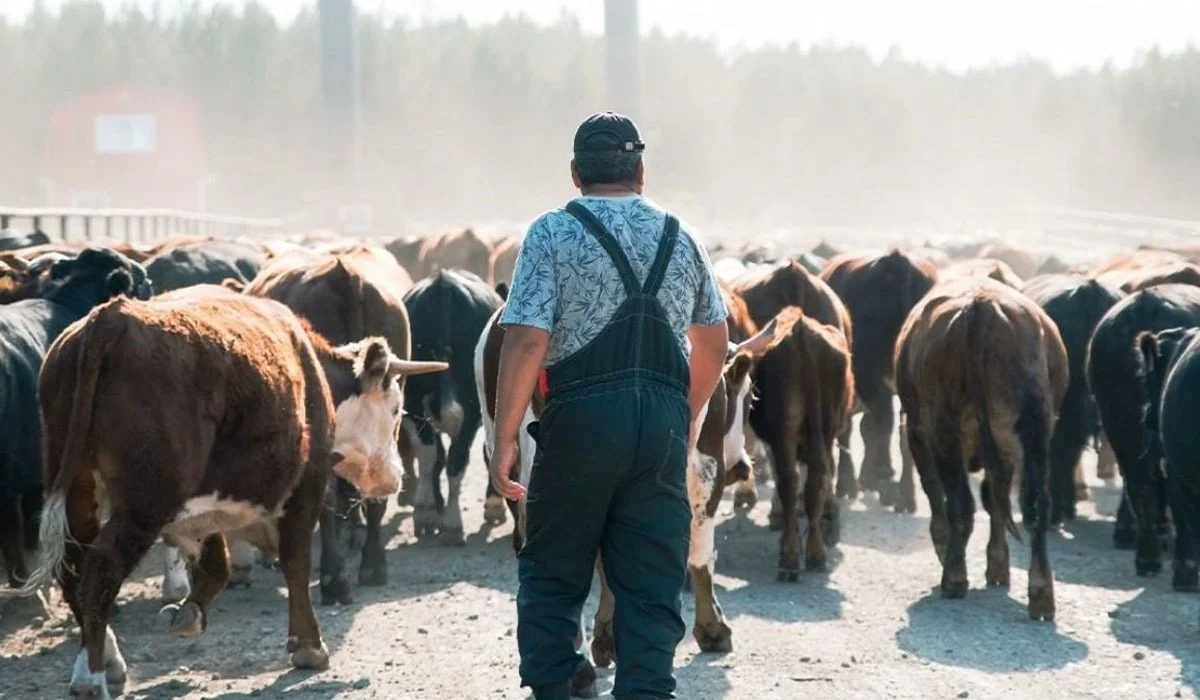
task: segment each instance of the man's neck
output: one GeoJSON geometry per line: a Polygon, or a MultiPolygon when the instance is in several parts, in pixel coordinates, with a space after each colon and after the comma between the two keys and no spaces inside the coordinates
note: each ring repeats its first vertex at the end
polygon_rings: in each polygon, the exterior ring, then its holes
{"type": "Polygon", "coordinates": [[[586,196],[609,197],[618,197],[639,196],[641,193],[634,186],[625,184],[597,184],[581,188],[581,195],[586,196]]]}

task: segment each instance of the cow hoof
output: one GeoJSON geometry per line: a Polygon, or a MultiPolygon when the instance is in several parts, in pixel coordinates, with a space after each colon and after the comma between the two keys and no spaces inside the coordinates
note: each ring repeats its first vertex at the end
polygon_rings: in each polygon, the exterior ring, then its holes
{"type": "Polygon", "coordinates": [[[968,590],[968,583],[966,580],[956,581],[949,581],[943,580],[941,587],[941,593],[943,598],[950,599],[960,599],[965,598],[968,590]]]}
{"type": "Polygon", "coordinates": [[[986,577],[986,585],[990,587],[1001,587],[1006,589],[1010,587],[1010,575],[1008,572],[998,573],[987,572],[986,577]]]}
{"type": "Polygon", "coordinates": [[[231,566],[231,573],[225,588],[233,589],[238,587],[247,588],[251,588],[251,578],[252,566],[231,566]]]}
{"type": "Polygon", "coordinates": [[[350,584],[343,578],[339,576],[328,583],[322,582],[320,588],[321,600],[321,604],[327,606],[336,604],[345,605],[349,605],[354,602],[350,584]]]}
{"type": "Polygon", "coordinates": [[[173,636],[188,638],[199,637],[204,631],[205,626],[204,613],[196,602],[186,601],[180,605],[172,604],[164,606],[160,611],[159,616],[170,614],[171,620],[168,632],[173,636]]]}
{"type": "Polygon", "coordinates": [[[590,646],[594,664],[598,668],[607,668],[615,662],[615,646],[612,631],[612,621],[605,623],[597,623],[593,634],[593,638],[590,646]]]}
{"type": "Polygon", "coordinates": [[[415,494],[417,487],[417,478],[406,474],[402,476],[401,489],[397,495],[397,505],[403,507],[409,507],[414,505],[415,501],[415,494]]]}
{"type": "Polygon", "coordinates": [[[805,570],[811,572],[823,572],[827,570],[827,566],[826,557],[822,556],[819,557],[809,556],[805,560],[805,570]]]}
{"type": "Polygon", "coordinates": [[[699,625],[694,628],[694,636],[702,652],[717,653],[731,653],[733,649],[732,640],[732,630],[725,621],[719,619],[704,625],[699,625]]]}
{"type": "Polygon", "coordinates": [[[388,578],[386,565],[381,565],[372,564],[360,566],[358,577],[358,585],[365,587],[378,587],[387,585],[388,578]]]}
{"type": "Polygon", "coordinates": [[[329,665],[329,655],[326,645],[322,642],[319,647],[314,647],[311,642],[303,641],[295,637],[289,637],[287,644],[287,649],[290,655],[290,663],[294,668],[321,671],[327,669],[329,665]]]}
{"type": "Polygon", "coordinates": [[[441,517],[434,505],[428,505],[416,504],[414,508],[413,520],[414,526],[414,530],[418,538],[429,537],[435,535],[442,525],[441,517]]]}
{"type": "Polygon", "coordinates": [[[85,683],[72,683],[69,687],[69,697],[73,699],[90,700],[111,700],[111,696],[108,691],[108,688],[104,685],[96,685],[85,683]]]}
{"type": "Polygon", "coordinates": [[[1161,572],[1162,568],[1162,564],[1161,559],[1151,559],[1135,558],[1135,565],[1136,575],[1140,577],[1150,577],[1155,576],[1161,572]]]}
{"type": "Polygon", "coordinates": [[[835,494],[838,498],[844,498],[849,500],[853,500],[857,498],[859,494],[858,484],[855,482],[845,483],[847,480],[839,479],[836,485],[835,494]]]}
{"type": "Polygon", "coordinates": [[[464,546],[466,542],[463,531],[460,527],[455,529],[444,529],[440,532],[439,539],[440,545],[448,547],[460,547],[464,546]]]}
{"type": "Polygon", "coordinates": [[[752,509],[757,505],[758,499],[757,491],[753,489],[739,489],[735,491],[733,501],[735,509],[752,509]]]}
{"type": "Polygon", "coordinates": [[[1175,562],[1173,576],[1173,589],[1177,592],[1195,592],[1200,591],[1200,569],[1195,561],[1175,562]]]}
{"type": "Polygon", "coordinates": [[[877,486],[880,505],[886,508],[893,508],[897,509],[906,504],[902,504],[897,483],[889,481],[881,481],[877,486]]]}
{"type": "Polygon", "coordinates": [[[781,567],[778,572],[777,581],[783,583],[797,583],[799,580],[799,571],[796,569],[786,569],[781,567]]]}
{"type": "Polygon", "coordinates": [[[1131,550],[1136,548],[1137,538],[1136,529],[1131,527],[1117,527],[1114,531],[1113,539],[1114,547],[1119,550],[1131,550]]]}
{"type": "Polygon", "coordinates": [[[483,512],[484,522],[491,525],[500,525],[507,522],[508,510],[504,499],[499,496],[489,496],[485,501],[483,512]]]}
{"type": "Polygon", "coordinates": [[[1029,615],[1032,620],[1051,622],[1054,620],[1056,610],[1052,587],[1037,589],[1030,589],[1029,594],[1029,615]]]}
{"type": "Polygon", "coordinates": [[[575,673],[571,679],[570,688],[570,695],[574,698],[597,698],[598,694],[596,686],[597,676],[595,668],[589,663],[585,662],[575,673]]]}

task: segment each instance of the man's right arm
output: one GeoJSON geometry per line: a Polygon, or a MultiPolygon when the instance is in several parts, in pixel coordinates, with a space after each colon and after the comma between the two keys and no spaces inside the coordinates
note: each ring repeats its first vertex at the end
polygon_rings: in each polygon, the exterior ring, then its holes
{"type": "Polygon", "coordinates": [[[689,397],[689,405],[693,427],[691,438],[695,439],[700,426],[694,425],[700,413],[708,402],[719,381],[728,350],[729,339],[726,318],[728,313],[707,253],[699,243],[692,239],[696,254],[698,273],[697,295],[689,330],[689,339],[691,343],[690,370],[691,381],[689,397]]]}

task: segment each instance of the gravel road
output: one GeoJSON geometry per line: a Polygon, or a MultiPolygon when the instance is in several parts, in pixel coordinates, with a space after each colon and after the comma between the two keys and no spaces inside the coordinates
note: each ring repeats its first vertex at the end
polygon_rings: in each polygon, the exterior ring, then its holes
{"type": "MultiPolygon", "coordinates": [[[[759,506],[736,514],[727,496],[718,529],[718,594],[734,629],[734,652],[725,656],[701,654],[689,635],[677,652],[678,697],[691,699],[836,698],[1195,698],[1200,681],[1200,599],[1170,591],[1170,574],[1143,580],[1134,575],[1132,553],[1113,550],[1110,535],[1119,491],[1092,481],[1094,501],[1083,505],[1081,519],[1050,537],[1059,615],[1055,625],[1031,622],[1025,614],[1027,547],[1010,538],[1014,568],[1011,591],[984,588],[986,521],[981,509],[968,553],[972,589],[965,600],[941,600],[936,587],[941,574],[929,540],[926,504],[916,515],[892,515],[870,499],[844,506],[843,534],[827,575],[805,574],[795,585],[775,582],[778,536],[766,529],[770,487],[762,484],[759,506]]],[[[284,650],[286,607],[281,574],[256,567],[253,588],[224,591],[215,603],[209,629],[199,641],[170,638],[158,619],[162,553],[158,546],[124,586],[115,629],[131,668],[125,698],[241,700],[247,698],[525,699],[516,671],[515,606],[516,576],[508,526],[482,530],[483,465],[477,456],[468,469],[464,521],[470,535],[464,548],[449,548],[413,539],[410,509],[392,508],[388,519],[390,584],[382,588],[358,590],[356,605],[317,609],[332,659],[330,670],[317,674],[288,671],[284,650]]],[[[55,601],[47,618],[4,591],[0,596],[0,699],[63,698],[79,641],[67,608],[55,601]]],[[[600,692],[611,689],[612,671],[603,671],[600,692]]],[[[693,607],[685,594],[685,617],[690,621],[693,607]]]]}

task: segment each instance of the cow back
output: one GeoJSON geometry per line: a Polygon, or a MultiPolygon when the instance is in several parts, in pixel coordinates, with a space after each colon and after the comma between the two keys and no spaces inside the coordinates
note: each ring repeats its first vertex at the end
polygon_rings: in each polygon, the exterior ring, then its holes
{"type": "Polygon", "coordinates": [[[752,320],[761,327],[789,306],[798,306],[806,317],[838,328],[848,337],[852,336],[850,317],[844,305],[827,283],[810,273],[797,263],[790,261],[750,271],[730,285],[744,300],[752,320]]]}

